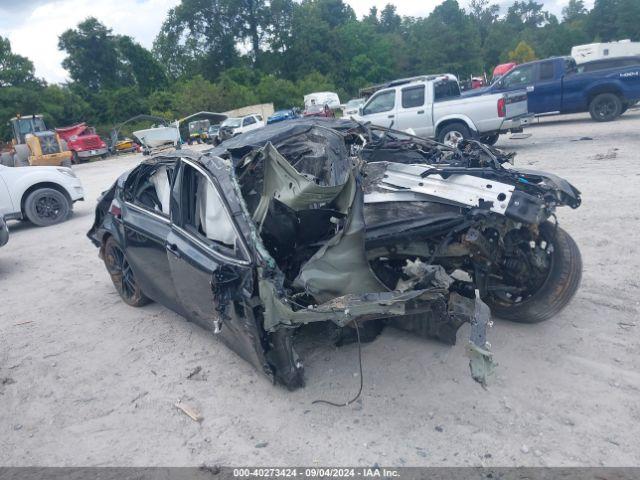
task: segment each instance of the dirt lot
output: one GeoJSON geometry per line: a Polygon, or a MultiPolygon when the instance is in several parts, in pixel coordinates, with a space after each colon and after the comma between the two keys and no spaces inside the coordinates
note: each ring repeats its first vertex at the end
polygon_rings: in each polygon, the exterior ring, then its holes
{"type": "MultiPolygon", "coordinates": [[[[74,167],[87,190],[87,201],[77,204],[71,221],[45,229],[12,222],[10,243],[0,251],[0,465],[196,465],[200,464],[355,465],[506,466],[573,465],[640,466],[640,321],[640,258],[638,240],[640,189],[640,111],[635,110],[613,123],[595,124],[585,115],[549,118],[527,130],[534,135],[526,140],[501,140],[497,146],[517,151],[516,165],[547,170],[567,178],[583,192],[584,205],[577,210],[560,209],[559,221],[575,238],[583,253],[584,273],[581,289],[571,305],[554,319],[540,325],[520,325],[497,320],[489,336],[499,366],[486,391],[470,378],[463,340],[454,348],[389,329],[363,349],[365,387],[362,401],[346,409],[310,404],[316,398],[345,400],[357,390],[357,348],[319,345],[305,352],[308,387],[292,393],[273,385],[209,334],[157,304],[134,310],[120,301],[93,246],[84,235],[91,225],[96,198],[117,176],[142,158],[130,156],[74,167]],[[205,419],[199,424],[173,407],[180,399],[197,409],[205,419]],[[198,366],[203,370],[191,379],[186,378],[198,366]]],[[[468,329],[461,329],[459,339],[464,340],[468,329]]]]}

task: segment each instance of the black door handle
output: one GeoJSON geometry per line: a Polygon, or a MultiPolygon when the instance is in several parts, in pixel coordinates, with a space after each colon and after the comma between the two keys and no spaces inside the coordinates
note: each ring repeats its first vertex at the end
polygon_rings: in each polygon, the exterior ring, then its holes
{"type": "Polygon", "coordinates": [[[179,252],[177,244],[169,243],[166,244],[166,249],[172,254],[177,257],[180,258],[180,252],[179,252]]]}
{"type": "Polygon", "coordinates": [[[392,119],[393,117],[394,119],[394,115],[388,115],[388,118],[392,119]]]}
{"type": "Polygon", "coordinates": [[[425,112],[424,110],[421,110],[417,111],[417,114],[424,114],[425,112]]]}

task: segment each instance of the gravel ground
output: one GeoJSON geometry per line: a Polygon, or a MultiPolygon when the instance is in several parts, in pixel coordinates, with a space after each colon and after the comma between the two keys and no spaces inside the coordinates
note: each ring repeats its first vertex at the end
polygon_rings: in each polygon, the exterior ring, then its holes
{"type": "MultiPolygon", "coordinates": [[[[456,466],[478,465],[497,466],[640,466],[640,359],[638,209],[640,201],[640,111],[630,111],[615,123],[597,124],[584,115],[547,118],[527,131],[533,135],[526,140],[501,140],[497,146],[517,151],[516,165],[551,171],[568,179],[582,191],[584,202],[579,210],[560,209],[559,220],[581,247],[584,261],[583,283],[575,299],[560,315],[540,325],[521,325],[498,320],[489,335],[499,366],[486,391],[470,378],[463,341],[453,348],[388,328],[376,341],[363,347],[365,389],[361,401],[346,409],[310,404],[316,398],[345,400],[357,390],[357,348],[320,345],[305,350],[308,387],[292,393],[275,386],[203,330],[157,304],[134,310],[120,301],[92,244],[84,235],[91,225],[96,198],[119,174],[139,162],[141,156],[130,156],[74,167],[86,188],[87,200],[76,205],[71,221],[41,230],[26,223],[11,223],[11,241],[0,250],[0,464],[13,466],[196,465],[202,464],[456,466]],[[174,407],[178,399],[193,407],[205,418],[198,424],[174,407]],[[189,379],[188,375],[200,366],[201,372],[189,379]]],[[[458,336],[463,340],[468,332],[465,326],[458,336]]]]}

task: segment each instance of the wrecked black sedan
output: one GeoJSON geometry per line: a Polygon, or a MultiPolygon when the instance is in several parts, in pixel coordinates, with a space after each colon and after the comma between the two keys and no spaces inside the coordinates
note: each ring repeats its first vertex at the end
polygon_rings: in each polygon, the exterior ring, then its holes
{"type": "MultiPolygon", "coordinates": [[[[138,307],[153,299],[216,334],[228,346],[276,382],[293,389],[304,385],[303,364],[295,349],[296,333],[306,325],[320,323],[332,325],[338,341],[375,336],[384,326],[392,326],[453,344],[458,328],[465,322],[472,323],[468,350],[473,378],[484,384],[492,365],[486,337],[490,311],[473,288],[449,275],[442,266],[429,264],[421,255],[402,262],[386,262],[383,269],[372,268],[375,259],[368,254],[364,196],[366,165],[361,154],[365,139],[355,124],[303,120],[274,125],[233,139],[203,154],[183,150],[150,158],[123,176],[99,199],[94,225],[87,235],[97,247],[118,293],[127,304],[138,307]]],[[[388,228],[370,244],[379,251],[394,252],[407,241],[406,230],[397,226],[394,233],[388,228]]]]}

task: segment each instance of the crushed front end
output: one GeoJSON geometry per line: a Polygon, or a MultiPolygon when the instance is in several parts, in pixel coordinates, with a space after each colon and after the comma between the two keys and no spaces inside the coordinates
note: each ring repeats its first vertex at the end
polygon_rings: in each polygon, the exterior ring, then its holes
{"type": "MultiPolygon", "coordinates": [[[[243,298],[243,308],[226,308],[218,312],[222,318],[243,317],[259,325],[260,339],[250,339],[255,351],[253,355],[227,341],[233,349],[277,381],[292,389],[304,385],[303,364],[295,349],[296,333],[307,324],[329,321],[338,332],[334,340],[339,344],[354,340],[354,327],[361,328],[371,340],[387,325],[453,344],[459,327],[467,321],[472,325],[468,351],[472,376],[484,385],[492,369],[492,361],[486,340],[486,330],[489,325],[489,310],[476,293],[467,291],[440,266],[429,265],[417,259],[393,266],[395,274],[384,276],[373,270],[368,249],[364,207],[364,161],[352,146],[359,138],[342,128],[331,128],[322,121],[304,121],[270,126],[233,139],[205,154],[200,160],[220,181],[227,198],[236,197],[238,204],[232,206],[234,217],[250,244],[255,272],[253,278],[228,283],[229,288],[217,293],[230,299],[243,298]]],[[[388,236],[389,243],[379,242],[377,247],[394,248],[399,246],[398,237],[388,236]]],[[[220,332],[227,328],[222,321],[220,332]]]]}

